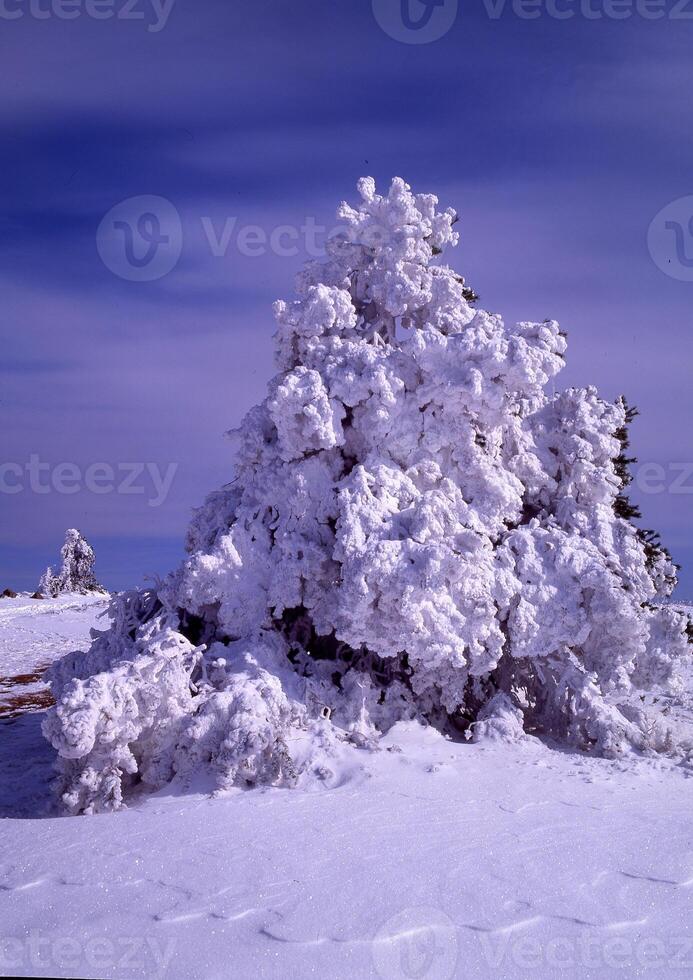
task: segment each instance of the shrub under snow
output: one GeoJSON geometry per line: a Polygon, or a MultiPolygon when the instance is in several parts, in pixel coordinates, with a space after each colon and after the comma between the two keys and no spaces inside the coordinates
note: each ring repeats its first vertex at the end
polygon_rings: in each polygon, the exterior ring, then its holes
{"type": "Polygon", "coordinates": [[[51,672],[56,704],[45,721],[44,732],[60,754],[62,798],[72,812],[116,807],[134,783],[151,789],[204,772],[217,788],[265,783],[288,785],[314,777],[330,780],[331,766],[349,743],[369,747],[398,719],[415,719],[477,737],[518,738],[524,728],[600,754],[660,747],[633,691],[669,684],[687,650],[686,617],[655,601],[671,592],[676,573],[665,550],[633,524],[627,499],[626,428],[631,416],[623,401],[607,404],[592,387],[547,394],[564,361],[565,338],[554,321],[505,326],[500,316],[473,308],[474,296],[462,277],[436,258],[457,240],[453,210],[438,211],[436,196],[412,194],[406,182],[395,178],[386,197],[377,195],[373,179],[361,180],[359,207],[342,204],[338,213],[345,230],[329,242],[327,261],[310,263],[297,280],[297,300],[276,303],[278,373],[264,402],[249,413],[238,432],[234,482],[210,496],[191,522],[187,560],[156,591],[125,594],[114,601],[112,628],[97,635],[90,651],[65,658],[51,672]]]}
{"type": "Polygon", "coordinates": [[[95,556],[93,549],[77,529],[68,529],[61,551],[62,562],[60,571],[56,574],[51,567],[47,568],[40,580],[38,592],[54,597],[64,593],[107,592],[98,582],[94,572],[95,556]]]}

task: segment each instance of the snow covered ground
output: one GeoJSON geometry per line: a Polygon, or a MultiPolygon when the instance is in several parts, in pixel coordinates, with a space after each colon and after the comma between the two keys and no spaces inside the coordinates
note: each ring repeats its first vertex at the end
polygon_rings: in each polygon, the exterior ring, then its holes
{"type": "Polygon", "coordinates": [[[0,717],[7,717],[15,712],[43,706],[48,689],[40,678],[48,664],[59,657],[88,643],[90,627],[105,628],[108,620],[97,621],[106,609],[110,600],[110,596],[70,594],[41,600],[20,595],[15,598],[0,598],[0,717]]]}
{"type": "MultiPolygon", "coordinates": [[[[177,795],[167,791],[115,815],[58,818],[47,814],[52,751],[40,734],[40,710],[0,722],[0,974],[71,977],[274,978],[472,978],[685,976],[693,974],[693,780],[666,762],[606,762],[556,750],[530,738],[515,745],[457,744],[415,724],[396,725],[377,753],[356,752],[332,789],[234,791],[210,800],[201,790],[177,795]]],[[[31,672],[56,654],[85,643],[102,605],[74,597],[47,604],[17,598],[0,605],[0,640],[4,674],[31,672]]]]}

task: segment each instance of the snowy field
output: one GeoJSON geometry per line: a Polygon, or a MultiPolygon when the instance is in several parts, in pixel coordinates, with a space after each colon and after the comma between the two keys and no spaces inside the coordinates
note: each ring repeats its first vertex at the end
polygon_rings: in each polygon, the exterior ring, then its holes
{"type": "Polygon", "coordinates": [[[16,598],[0,598],[0,717],[7,717],[15,712],[41,706],[47,694],[47,688],[40,678],[49,663],[66,653],[85,645],[88,640],[90,627],[105,628],[109,620],[99,618],[107,608],[110,598],[99,595],[67,595],[52,599],[35,599],[21,595],[16,598]]]}
{"type": "MultiPolygon", "coordinates": [[[[4,817],[0,842],[0,974],[64,977],[281,978],[406,978],[691,976],[693,970],[693,781],[667,762],[607,762],[560,751],[531,738],[515,745],[457,744],[415,724],[398,724],[377,753],[356,752],[331,789],[234,791],[212,799],[199,790],[183,795],[160,794],[122,812],[90,817],[49,817],[48,788],[53,752],[40,735],[41,710],[0,721],[0,813],[4,817]]],[[[71,647],[85,645],[104,603],[74,597],[55,601],[4,600],[0,608],[0,641],[4,676],[30,675],[71,647]]]]}

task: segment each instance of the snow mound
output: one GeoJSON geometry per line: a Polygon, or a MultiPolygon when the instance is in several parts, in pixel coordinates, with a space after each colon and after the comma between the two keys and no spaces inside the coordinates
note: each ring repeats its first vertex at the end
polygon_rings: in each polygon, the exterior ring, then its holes
{"type": "Polygon", "coordinates": [[[474,725],[473,738],[475,742],[480,742],[485,740],[507,742],[519,741],[525,737],[523,724],[524,718],[522,711],[514,704],[506,693],[498,692],[479,712],[478,719],[474,725]]]}

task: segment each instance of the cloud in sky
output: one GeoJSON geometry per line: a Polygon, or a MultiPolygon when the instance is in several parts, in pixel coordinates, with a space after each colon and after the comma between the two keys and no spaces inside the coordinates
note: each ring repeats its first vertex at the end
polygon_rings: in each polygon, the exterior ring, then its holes
{"type": "MultiPolygon", "coordinates": [[[[176,476],[164,504],[149,508],[145,494],[3,494],[4,577],[15,586],[31,585],[67,525],[76,524],[100,542],[100,575],[114,587],[138,582],[142,572],[166,570],[193,508],[208,491],[231,477],[230,447],[221,437],[261,395],[272,370],[272,299],[289,296],[307,244],[300,233],[296,255],[282,256],[268,246],[253,257],[238,244],[237,231],[255,224],[269,237],[278,225],[331,227],[337,202],[354,196],[355,179],[368,172],[383,184],[396,173],[459,209],[463,242],[451,259],[481,294],[483,304],[511,319],[557,317],[569,332],[569,364],[562,383],[597,383],[610,398],[623,391],[643,410],[633,434],[636,455],[666,465],[691,459],[691,285],[662,275],[646,251],[647,224],[667,201],[692,192],[690,170],[692,132],[686,124],[693,76],[689,55],[693,26],[686,21],[523,20],[507,12],[491,20],[482,3],[463,3],[453,28],[440,41],[415,47],[396,42],[377,26],[369,3],[176,1],[164,29],[152,34],[143,22],[19,18],[2,24],[0,128],[0,247],[4,354],[0,369],[6,460],[25,462],[33,454],[52,463],[176,463],[176,476]],[[132,282],[114,276],[98,257],[95,230],[115,203],[141,193],[166,197],[181,214],[181,257],[171,273],[155,282],[132,282]],[[214,255],[208,232],[220,233],[234,223],[226,248],[214,255]]],[[[645,524],[663,528],[679,561],[692,553],[689,494],[642,494],[645,524]]],[[[693,594],[693,573],[685,571],[684,586],[693,594]]]]}

